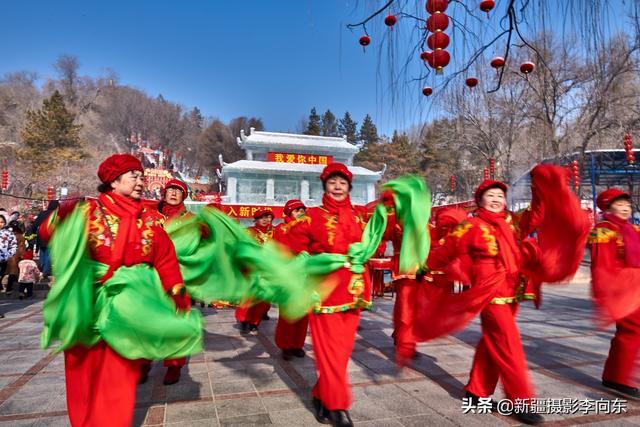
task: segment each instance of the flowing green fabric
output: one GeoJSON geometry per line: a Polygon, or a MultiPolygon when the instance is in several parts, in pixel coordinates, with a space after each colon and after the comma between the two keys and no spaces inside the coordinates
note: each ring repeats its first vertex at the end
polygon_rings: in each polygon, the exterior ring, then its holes
{"type": "MultiPolygon", "coordinates": [[[[240,224],[215,208],[203,207],[196,217],[171,221],[165,227],[175,246],[185,284],[190,295],[199,300],[222,300],[237,302],[253,299],[278,304],[285,318],[294,320],[303,316],[332,290],[321,286],[323,276],[346,266],[355,274],[362,274],[369,259],[374,255],[382,240],[387,224],[387,208],[379,202],[363,233],[361,241],[350,245],[347,254],[322,253],[311,256],[305,252],[294,258],[285,255],[274,242],[259,246],[240,224]]],[[[397,220],[403,227],[403,239],[400,257],[401,271],[414,272],[423,267],[428,255],[429,239],[427,228],[430,211],[430,193],[423,179],[412,176],[406,176],[385,184],[385,188],[393,191],[397,220]]]]}
{"type": "Polygon", "coordinates": [[[79,344],[90,346],[102,339],[119,354],[128,359],[161,359],[182,357],[202,351],[202,318],[200,312],[177,313],[171,298],[164,293],[157,271],[146,264],[118,268],[110,279],[101,285],[97,281],[108,271],[108,266],[89,259],[87,247],[87,204],[79,204],[56,228],[50,244],[54,276],[56,280],[45,301],[43,312],[45,326],[41,338],[41,347],[47,347],[54,341],[60,341],[57,352],[79,344]]]}

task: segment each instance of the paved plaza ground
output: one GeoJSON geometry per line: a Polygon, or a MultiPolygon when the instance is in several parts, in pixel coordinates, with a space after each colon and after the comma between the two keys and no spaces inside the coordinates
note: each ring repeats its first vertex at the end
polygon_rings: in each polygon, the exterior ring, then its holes
{"type": "MultiPolygon", "coordinates": [[[[276,309],[271,309],[272,320],[264,322],[257,336],[240,336],[232,310],[205,309],[205,353],[192,357],[179,383],[168,387],[161,384],[165,368],[155,362],[149,381],[138,389],[135,425],[197,426],[258,425],[306,426],[317,425],[310,409],[310,389],[316,379],[310,335],[306,342],[307,357],[288,362],[281,359],[274,343],[276,309]]],[[[413,368],[398,373],[394,365],[391,318],[393,299],[389,296],[377,300],[373,312],[364,314],[349,367],[354,399],[351,415],[357,426],[457,426],[518,425],[514,419],[495,414],[464,414],[461,407],[462,388],[467,379],[474,351],[480,332],[477,320],[461,334],[419,346],[420,355],[413,368]]],[[[591,320],[592,309],[589,297],[588,276],[582,272],[570,286],[545,286],[543,307],[539,312],[526,303],[519,313],[519,324],[537,396],[544,398],[613,399],[617,397],[601,388],[600,377],[612,332],[596,330],[591,320]]],[[[7,317],[0,320],[0,426],[68,426],[62,356],[39,348],[39,335],[42,324],[42,299],[28,302],[0,299],[0,309],[7,317]]],[[[640,426],[640,402],[628,402],[626,412],[618,414],[581,413],[561,415],[546,415],[547,425],[560,426],[579,425],[640,426]]]]}

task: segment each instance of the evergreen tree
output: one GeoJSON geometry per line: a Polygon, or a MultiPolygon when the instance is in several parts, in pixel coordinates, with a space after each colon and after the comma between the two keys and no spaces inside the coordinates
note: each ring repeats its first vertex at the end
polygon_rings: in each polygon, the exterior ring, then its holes
{"type": "Polygon", "coordinates": [[[321,117],[317,114],[315,106],[311,110],[308,121],[306,131],[305,129],[304,134],[309,135],[321,135],[321,117]]]}
{"type": "Polygon", "coordinates": [[[20,158],[31,163],[33,170],[34,177],[41,177],[52,174],[62,162],[79,160],[85,157],[84,143],[80,138],[81,125],[74,124],[75,116],[66,109],[63,96],[56,90],[51,97],[43,101],[43,105],[40,110],[28,111],[26,115],[26,123],[21,132],[23,146],[18,153],[20,158]]]}
{"type": "Polygon", "coordinates": [[[199,108],[198,107],[194,107],[188,114],[187,118],[191,124],[193,124],[196,128],[201,129],[203,128],[204,122],[204,118],[199,108]]]}
{"type": "Polygon", "coordinates": [[[345,135],[347,139],[351,144],[355,144],[358,138],[357,133],[357,123],[352,118],[349,112],[347,111],[342,119],[340,119],[338,128],[340,136],[345,135]]]}
{"type": "Polygon", "coordinates": [[[336,118],[334,114],[328,109],[322,116],[321,127],[321,135],[326,136],[333,137],[338,136],[338,126],[336,118]]]}
{"type": "Polygon", "coordinates": [[[379,137],[377,133],[377,129],[370,116],[367,114],[364,119],[360,128],[359,134],[359,138],[364,146],[374,143],[378,143],[379,137]]]}

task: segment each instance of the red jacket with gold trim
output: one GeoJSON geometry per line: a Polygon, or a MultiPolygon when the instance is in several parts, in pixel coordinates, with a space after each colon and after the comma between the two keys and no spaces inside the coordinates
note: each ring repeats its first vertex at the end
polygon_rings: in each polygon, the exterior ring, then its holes
{"type": "MultiPolygon", "coordinates": [[[[287,232],[290,246],[295,253],[306,251],[311,254],[328,253],[346,254],[350,243],[359,242],[366,223],[364,219],[365,213],[353,206],[353,220],[357,227],[352,227],[354,233],[344,239],[337,239],[340,243],[336,246],[336,228],[338,217],[323,207],[314,207],[307,210],[305,216],[294,221],[287,232]]],[[[315,313],[328,313],[341,312],[353,309],[367,309],[371,307],[371,300],[372,288],[368,270],[361,275],[354,275],[347,267],[343,267],[327,276],[326,283],[335,284],[335,288],[324,301],[318,303],[314,309],[315,313]]]]}

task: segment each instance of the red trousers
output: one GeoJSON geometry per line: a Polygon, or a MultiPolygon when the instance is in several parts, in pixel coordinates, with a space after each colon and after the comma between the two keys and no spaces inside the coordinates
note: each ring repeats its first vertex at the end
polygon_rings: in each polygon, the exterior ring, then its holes
{"type": "Polygon", "coordinates": [[[310,314],[309,319],[318,378],[312,392],[314,397],[318,398],[328,410],[346,410],[350,408],[352,400],[351,389],[348,379],[348,364],[353,348],[360,316],[360,309],[328,314],[310,314]]]}
{"type": "Polygon", "coordinates": [[[464,389],[480,397],[489,397],[494,393],[499,378],[502,382],[505,394],[509,400],[534,398],[534,392],[528,376],[526,360],[515,318],[518,307],[518,304],[490,304],[482,310],[480,317],[483,335],[477,346],[469,381],[464,389]]]}
{"type": "Polygon", "coordinates": [[[413,334],[414,312],[415,302],[418,286],[415,280],[409,279],[401,279],[394,281],[396,295],[396,300],[394,306],[393,318],[394,326],[394,333],[396,345],[396,361],[400,362],[404,360],[410,359],[416,354],[416,340],[413,334]]]}
{"type": "Polygon", "coordinates": [[[136,386],[138,381],[140,361],[125,359],[113,351],[105,342],[102,341],[92,347],[75,346],[64,352],[67,402],[68,411],[70,422],[73,427],[98,427],[102,426],[117,427],[127,427],[131,426],[133,419],[136,394],[136,386]]]}
{"type": "Polygon", "coordinates": [[[236,319],[240,322],[246,322],[258,326],[260,323],[264,314],[267,313],[271,306],[269,303],[260,301],[261,302],[246,302],[242,304],[236,308],[235,315],[236,319]]]}
{"type": "Polygon", "coordinates": [[[637,379],[634,374],[635,366],[638,356],[640,348],[640,309],[639,309],[616,323],[616,333],[611,341],[611,345],[608,357],[606,361],[602,377],[603,380],[614,382],[632,387],[636,387],[637,379]]]}
{"type": "Polygon", "coordinates": [[[290,322],[280,316],[276,327],[275,336],[275,342],[278,347],[283,350],[288,349],[302,349],[306,338],[309,320],[309,316],[306,316],[295,322],[290,322]]]}

